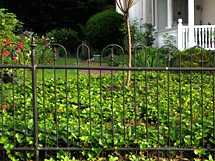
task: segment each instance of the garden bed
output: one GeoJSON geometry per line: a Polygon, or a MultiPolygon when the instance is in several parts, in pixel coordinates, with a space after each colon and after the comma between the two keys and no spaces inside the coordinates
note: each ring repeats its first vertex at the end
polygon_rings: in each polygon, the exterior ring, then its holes
{"type": "MultiPolygon", "coordinates": [[[[84,75],[80,77],[78,87],[76,78],[68,80],[67,84],[61,79],[56,80],[56,88],[54,85],[54,80],[46,80],[43,89],[43,82],[37,84],[37,94],[39,142],[39,147],[56,147],[93,148],[80,154],[76,152],[68,154],[64,150],[57,153],[52,152],[48,152],[46,156],[54,158],[62,157],[68,155],[72,158],[93,159],[98,159],[102,157],[102,149],[119,148],[128,148],[126,152],[106,152],[104,158],[109,158],[114,157],[118,159],[122,159],[125,153],[125,160],[131,160],[132,157],[143,158],[147,157],[147,151],[143,152],[136,152],[128,149],[137,148],[142,149],[163,147],[170,148],[204,148],[210,149],[214,147],[213,130],[213,102],[214,98],[213,91],[213,75],[208,73],[201,75],[201,72],[193,72],[192,89],[190,82],[190,74],[184,73],[181,77],[181,89],[180,82],[179,72],[170,72],[168,89],[168,72],[147,72],[147,83],[145,79],[145,72],[137,72],[136,81],[136,88],[134,88],[134,78],[132,74],[131,88],[123,85],[122,72],[113,75],[113,82],[111,82],[111,75],[102,75],[101,94],[100,91],[100,76],[91,76],[90,85],[89,89],[89,79],[84,75]],[[201,89],[200,83],[204,83],[201,89]],[[202,75],[204,78],[203,82],[201,80],[202,75]],[[116,89],[123,89],[124,86],[124,90],[113,90],[116,89]]],[[[33,122],[31,82],[26,82],[26,89],[21,85],[15,85],[14,92],[15,97],[13,97],[13,88],[12,84],[5,84],[3,88],[3,104],[5,108],[1,114],[4,120],[0,119],[0,123],[4,130],[4,135],[0,139],[0,145],[3,149],[7,144],[8,150],[14,146],[19,147],[33,147],[33,122]],[[13,136],[15,128],[15,139],[13,136]],[[25,96],[23,92],[25,89],[25,96]]],[[[171,158],[190,159],[191,157],[198,158],[204,154],[207,159],[212,153],[203,151],[187,152],[182,153],[175,151],[168,152],[160,151],[160,158],[171,158]]],[[[158,157],[157,152],[149,151],[148,154],[155,159],[158,157]]],[[[20,152],[16,154],[18,158],[22,158],[26,155],[20,152]]],[[[29,158],[33,158],[34,152],[28,152],[29,158]]],[[[45,153],[41,152],[41,157],[45,158],[45,153]]]]}

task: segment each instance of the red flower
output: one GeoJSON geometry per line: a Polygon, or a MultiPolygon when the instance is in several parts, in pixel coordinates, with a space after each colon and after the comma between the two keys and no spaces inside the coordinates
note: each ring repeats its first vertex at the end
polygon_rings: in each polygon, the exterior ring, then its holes
{"type": "Polygon", "coordinates": [[[6,106],[9,107],[9,103],[8,102],[6,106]]]}
{"type": "Polygon", "coordinates": [[[48,41],[45,42],[48,43],[48,41]]]}
{"type": "Polygon", "coordinates": [[[15,56],[14,59],[14,61],[17,61],[18,59],[19,58],[15,56]]]}
{"type": "Polygon", "coordinates": [[[10,40],[8,40],[7,39],[6,44],[10,43],[10,40]]]}
{"type": "Polygon", "coordinates": [[[24,45],[23,43],[22,43],[19,44],[23,49],[24,45]]]}
{"type": "Polygon", "coordinates": [[[42,43],[44,42],[42,41],[41,41],[42,43]]]}
{"type": "Polygon", "coordinates": [[[0,42],[0,46],[2,46],[2,42],[0,42]]]}
{"type": "Polygon", "coordinates": [[[19,46],[18,49],[17,48],[16,52],[21,52],[21,48],[19,46]]]}
{"type": "Polygon", "coordinates": [[[4,51],[4,55],[7,56],[9,55],[9,52],[4,50],[2,51],[4,51]]]}
{"type": "Polygon", "coordinates": [[[3,109],[6,110],[6,108],[3,104],[3,109]]]}

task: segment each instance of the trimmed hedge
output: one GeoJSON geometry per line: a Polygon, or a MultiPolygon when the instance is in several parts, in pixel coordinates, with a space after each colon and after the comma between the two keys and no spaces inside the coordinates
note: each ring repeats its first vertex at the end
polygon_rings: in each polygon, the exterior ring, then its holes
{"type": "Polygon", "coordinates": [[[97,14],[96,14],[89,19],[86,24],[86,31],[85,33],[88,40],[93,48],[101,50],[103,48],[107,45],[112,43],[116,43],[118,44],[122,42],[124,38],[123,33],[119,30],[121,27],[124,21],[124,16],[118,13],[113,9],[109,9],[97,14]]]}

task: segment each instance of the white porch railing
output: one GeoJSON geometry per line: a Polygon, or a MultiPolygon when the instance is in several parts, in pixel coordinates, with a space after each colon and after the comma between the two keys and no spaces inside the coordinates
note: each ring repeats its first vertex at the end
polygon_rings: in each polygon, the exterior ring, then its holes
{"type": "MultiPolygon", "coordinates": [[[[195,25],[194,28],[194,41],[195,45],[198,45],[205,49],[215,50],[215,25],[195,25]]],[[[178,30],[178,46],[179,50],[183,50],[187,48],[189,48],[189,26],[183,26],[182,24],[182,20],[180,21],[179,19],[178,30]]]]}

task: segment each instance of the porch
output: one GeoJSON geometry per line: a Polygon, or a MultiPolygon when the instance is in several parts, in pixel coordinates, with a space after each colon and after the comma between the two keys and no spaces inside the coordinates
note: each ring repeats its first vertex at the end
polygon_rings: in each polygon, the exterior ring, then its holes
{"type": "Polygon", "coordinates": [[[156,28],[155,39],[156,37],[155,45],[159,47],[164,45],[163,40],[163,36],[166,32],[174,36],[176,41],[174,45],[178,47],[181,50],[192,47],[197,45],[203,48],[213,50],[215,49],[214,35],[215,27],[215,21],[213,17],[213,14],[215,2],[214,0],[157,0],[153,0],[152,13],[155,13],[152,17],[152,23],[156,28]],[[182,22],[183,19],[183,24],[182,22]]]}
{"type": "Polygon", "coordinates": [[[210,50],[215,50],[215,25],[194,25],[192,30],[190,27],[191,26],[186,26],[182,24],[182,19],[179,19],[178,21],[178,25],[175,27],[170,28],[158,31],[155,34],[156,41],[155,42],[155,46],[156,46],[160,47],[164,45],[163,40],[163,36],[167,33],[174,36],[176,41],[174,43],[175,46],[178,47],[179,50],[183,50],[197,45],[205,49],[210,50]],[[189,35],[191,35],[193,35],[193,38],[189,39],[189,35]],[[190,33],[190,31],[193,31],[193,33],[191,34],[190,33]],[[189,41],[191,40],[192,42],[189,41]]]}

